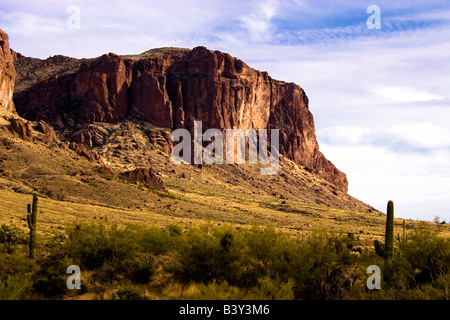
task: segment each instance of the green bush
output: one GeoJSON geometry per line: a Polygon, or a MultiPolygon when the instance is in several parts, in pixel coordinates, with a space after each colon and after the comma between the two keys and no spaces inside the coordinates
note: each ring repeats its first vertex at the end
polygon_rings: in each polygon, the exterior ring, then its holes
{"type": "Polygon", "coordinates": [[[429,229],[424,224],[414,229],[412,234],[408,237],[408,241],[400,247],[400,252],[408,261],[410,265],[412,285],[416,285],[424,283],[431,283],[436,280],[443,277],[448,276],[450,265],[450,238],[446,238],[440,237],[438,231],[429,229]]]}
{"type": "Polygon", "coordinates": [[[11,250],[12,252],[13,247],[17,245],[18,244],[23,244],[27,241],[23,231],[15,226],[12,225],[10,226],[3,224],[0,227],[0,243],[5,244],[10,252],[11,250]]]}
{"type": "MultiPolygon", "coordinates": [[[[166,253],[173,249],[174,240],[169,231],[160,228],[154,227],[150,227],[148,228],[138,228],[137,230],[138,236],[138,240],[137,240],[142,251],[153,254],[158,255],[166,253]]],[[[172,235],[178,233],[172,232],[172,235]]]]}
{"type": "Polygon", "coordinates": [[[254,272],[253,278],[259,279],[269,276],[275,281],[292,284],[295,297],[302,299],[338,299],[343,298],[344,273],[347,267],[351,266],[355,259],[350,253],[353,239],[344,236],[340,237],[328,234],[323,231],[316,231],[302,239],[288,236],[284,234],[275,232],[273,228],[254,229],[245,234],[250,257],[255,261],[252,268],[254,272]]]}
{"type": "Polygon", "coordinates": [[[214,280],[226,281],[231,284],[239,282],[243,269],[242,265],[243,261],[242,248],[238,241],[239,237],[237,232],[233,232],[224,228],[213,228],[210,230],[207,228],[192,228],[180,243],[176,253],[178,264],[174,271],[175,275],[183,282],[189,282],[193,281],[207,283],[214,280]]]}
{"type": "Polygon", "coordinates": [[[249,250],[249,254],[264,268],[269,268],[273,263],[273,258],[272,254],[273,250],[276,246],[276,244],[281,242],[284,240],[282,235],[276,233],[275,228],[269,227],[264,229],[253,227],[250,231],[246,232],[244,236],[246,244],[249,250]]]}
{"type": "Polygon", "coordinates": [[[293,242],[297,245],[284,244],[284,248],[281,248],[277,254],[279,257],[274,259],[281,265],[274,270],[279,275],[282,280],[287,281],[287,276],[295,280],[294,292],[296,298],[305,299],[315,299],[319,300],[326,299],[339,299],[343,298],[343,293],[342,289],[344,280],[344,272],[351,262],[348,246],[348,238],[341,238],[331,235],[319,230],[314,232],[303,241],[293,242]]]}
{"type": "Polygon", "coordinates": [[[439,229],[420,226],[409,233],[407,240],[399,242],[399,249],[392,260],[387,263],[377,255],[372,248],[356,246],[354,236],[331,234],[320,230],[298,237],[279,232],[272,228],[237,229],[230,226],[191,228],[186,231],[178,225],[169,225],[165,228],[131,225],[119,226],[102,222],[89,224],[76,224],[67,230],[68,235],[42,246],[42,254],[34,260],[27,259],[26,238],[21,240],[20,229],[4,225],[0,227],[0,299],[25,299],[60,296],[69,293],[66,288],[67,266],[73,264],[79,265],[86,278],[85,292],[96,293],[102,298],[107,291],[119,287],[112,299],[137,300],[165,296],[177,299],[305,299],[449,299],[450,240],[439,236],[439,229]],[[379,265],[383,273],[382,290],[368,290],[366,284],[367,275],[366,270],[369,265],[379,265]]]}
{"type": "Polygon", "coordinates": [[[81,266],[91,270],[98,268],[107,263],[121,262],[135,256],[137,252],[137,248],[136,234],[132,228],[120,228],[116,225],[111,226],[101,223],[99,224],[77,224],[69,230],[69,235],[65,249],[69,256],[78,260],[81,266]]]}
{"type": "Polygon", "coordinates": [[[116,296],[118,300],[148,300],[148,299],[142,292],[139,288],[133,287],[126,287],[118,290],[116,296]]]}
{"type": "Polygon", "coordinates": [[[125,265],[127,270],[126,273],[127,277],[135,284],[147,284],[154,273],[155,269],[154,259],[150,257],[149,258],[143,257],[137,260],[126,262],[125,265]]]}
{"type": "Polygon", "coordinates": [[[35,261],[27,258],[27,252],[26,248],[20,248],[21,250],[16,250],[10,253],[5,244],[0,244],[0,276],[5,275],[23,275],[32,273],[35,271],[37,266],[35,261]]]}
{"type": "Polygon", "coordinates": [[[398,255],[391,261],[382,263],[383,269],[383,279],[385,283],[384,289],[389,288],[401,289],[402,290],[408,289],[410,280],[410,276],[413,272],[411,265],[407,258],[403,255],[398,255]]]}
{"type": "Polygon", "coordinates": [[[117,277],[117,273],[115,268],[111,265],[105,264],[100,267],[95,269],[92,277],[94,281],[97,281],[102,284],[112,284],[115,279],[116,281],[117,277]]]}
{"type": "Polygon", "coordinates": [[[254,295],[256,295],[255,299],[262,300],[290,300],[294,299],[294,293],[293,288],[295,284],[294,280],[290,279],[286,282],[281,282],[273,279],[269,277],[265,277],[258,280],[258,285],[254,295]]]}
{"type": "Polygon", "coordinates": [[[179,225],[178,225],[171,224],[167,226],[167,229],[171,237],[172,236],[179,236],[183,234],[183,228],[179,225]]]}
{"type": "Polygon", "coordinates": [[[32,299],[33,283],[30,276],[22,274],[16,275],[4,275],[0,276],[0,300],[25,300],[32,299]]]}
{"type": "Polygon", "coordinates": [[[207,284],[199,283],[190,283],[186,289],[182,292],[179,299],[199,300],[242,300],[248,298],[247,294],[237,286],[233,286],[229,284],[225,281],[217,281],[213,280],[213,281],[207,284]]]}
{"type": "Polygon", "coordinates": [[[50,297],[62,295],[67,292],[67,285],[66,281],[68,276],[66,272],[69,265],[68,260],[66,256],[62,256],[60,253],[56,253],[49,256],[41,261],[40,262],[40,269],[35,273],[34,278],[34,282],[33,286],[35,291],[42,294],[46,297],[50,297]]]}

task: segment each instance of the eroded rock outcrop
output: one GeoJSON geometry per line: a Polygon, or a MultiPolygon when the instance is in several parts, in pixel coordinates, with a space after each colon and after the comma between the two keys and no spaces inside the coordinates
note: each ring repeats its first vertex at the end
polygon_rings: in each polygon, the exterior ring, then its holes
{"type": "Polygon", "coordinates": [[[10,128],[11,132],[15,133],[21,139],[27,141],[31,141],[33,138],[33,129],[31,123],[27,121],[23,120],[19,118],[14,118],[10,119],[10,128]]]}
{"type": "MultiPolygon", "coordinates": [[[[79,125],[86,125],[96,122],[117,122],[130,115],[160,127],[171,129],[184,128],[192,130],[193,119],[202,121],[204,130],[209,128],[270,129],[280,129],[280,153],[334,184],[342,190],[347,192],[348,184],[345,174],[340,171],[320,152],[316,137],[313,117],[308,107],[308,99],[301,86],[272,79],[268,74],[251,68],[242,61],[222,52],[209,50],[203,47],[197,47],[192,50],[169,48],[151,50],[137,56],[119,56],[110,53],[95,59],[83,61],[75,71],[51,77],[17,93],[15,97],[16,108],[19,114],[28,119],[48,121],[58,127],[72,127],[74,132],[79,130],[79,125]]],[[[84,130],[77,135],[77,142],[92,144],[92,140],[84,130]]]]}
{"type": "Polygon", "coordinates": [[[161,179],[156,176],[152,169],[144,168],[137,168],[134,170],[123,172],[119,175],[122,178],[135,183],[141,184],[148,188],[166,192],[167,191],[164,186],[164,184],[161,179]]]}
{"type": "Polygon", "coordinates": [[[70,93],[71,102],[79,105],[78,120],[81,122],[93,123],[94,122],[115,122],[121,120],[127,114],[128,108],[128,95],[127,91],[131,81],[130,67],[117,55],[111,53],[102,56],[89,65],[83,63],[74,80],[71,84],[70,93]]]}
{"type": "Polygon", "coordinates": [[[15,78],[16,73],[14,65],[14,60],[12,52],[9,46],[9,42],[8,35],[4,31],[0,29],[0,108],[3,108],[14,113],[15,109],[13,101],[13,97],[15,78]]]}

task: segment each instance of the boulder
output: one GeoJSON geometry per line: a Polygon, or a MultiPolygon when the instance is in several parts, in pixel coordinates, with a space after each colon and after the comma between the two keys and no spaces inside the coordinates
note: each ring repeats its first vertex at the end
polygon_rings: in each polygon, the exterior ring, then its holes
{"type": "Polygon", "coordinates": [[[157,190],[166,192],[167,191],[164,186],[164,182],[156,176],[152,169],[142,168],[136,168],[136,169],[120,173],[120,177],[123,179],[140,184],[144,185],[145,187],[157,190]]]}
{"type": "Polygon", "coordinates": [[[27,141],[31,141],[33,137],[33,130],[31,125],[29,122],[25,121],[20,118],[14,118],[10,119],[10,121],[11,125],[10,126],[12,132],[16,134],[23,140],[27,141]]]}

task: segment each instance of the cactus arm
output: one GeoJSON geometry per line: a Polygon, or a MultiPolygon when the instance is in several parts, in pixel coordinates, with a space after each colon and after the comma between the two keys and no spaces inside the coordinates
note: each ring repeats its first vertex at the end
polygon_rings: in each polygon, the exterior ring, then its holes
{"type": "Polygon", "coordinates": [[[29,229],[32,230],[33,226],[32,225],[31,218],[31,214],[27,214],[27,221],[29,229]]]}
{"type": "Polygon", "coordinates": [[[379,256],[384,258],[384,253],[385,255],[384,249],[382,247],[381,243],[377,240],[374,241],[375,250],[376,252],[379,256]]]}

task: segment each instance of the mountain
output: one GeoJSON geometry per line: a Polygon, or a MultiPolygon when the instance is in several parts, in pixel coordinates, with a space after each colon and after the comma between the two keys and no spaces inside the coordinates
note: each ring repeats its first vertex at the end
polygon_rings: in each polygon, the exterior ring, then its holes
{"type": "Polygon", "coordinates": [[[110,53],[94,59],[78,59],[62,56],[54,56],[44,60],[22,56],[9,48],[6,34],[2,33],[1,79],[2,103],[0,110],[0,191],[3,201],[0,206],[7,214],[0,216],[0,222],[10,219],[21,219],[20,203],[27,200],[24,196],[36,191],[50,209],[43,227],[45,233],[55,226],[64,227],[69,219],[96,219],[102,212],[119,221],[139,221],[159,224],[173,221],[187,226],[208,221],[241,225],[270,225],[288,231],[301,232],[319,225],[342,232],[364,233],[369,238],[383,233],[384,216],[370,206],[347,194],[348,183],[345,175],[321,154],[317,143],[313,117],[308,107],[308,99],[301,86],[272,79],[268,74],[251,68],[242,61],[227,54],[200,47],[192,49],[169,48],[153,49],[138,55],[120,56],[110,53]],[[202,120],[204,129],[280,129],[280,165],[277,174],[268,177],[260,174],[260,165],[176,165],[171,160],[171,131],[184,127],[192,132],[194,120],[202,120]]]}
{"type": "MultiPolygon", "coordinates": [[[[15,101],[17,112],[27,119],[35,121],[43,120],[58,129],[69,128],[73,131],[81,126],[96,123],[117,123],[129,117],[146,121],[156,126],[169,129],[186,128],[192,131],[194,120],[202,120],[203,128],[234,129],[280,129],[280,153],[338,187],[341,191],[348,192],[348,183],[345,174],[339,170],[320,152],[316,137],[313,116],[308,107],[308,99],[301,86],[272,79],[267,73],[254,70],[240,60],[222,52],[209,50],[203,47],[197,47],[192,50],[173,48],[154,49],[136,56],[119,56],[111,53],[95,59],[81,60],[58,56],[43,60],[20,57],[16,60],[17,74],[15,101]]],[[[79,135],[83,136],[79,142],[91,144],[90,140],[93,133],[87,126],[79,135]]]]}

